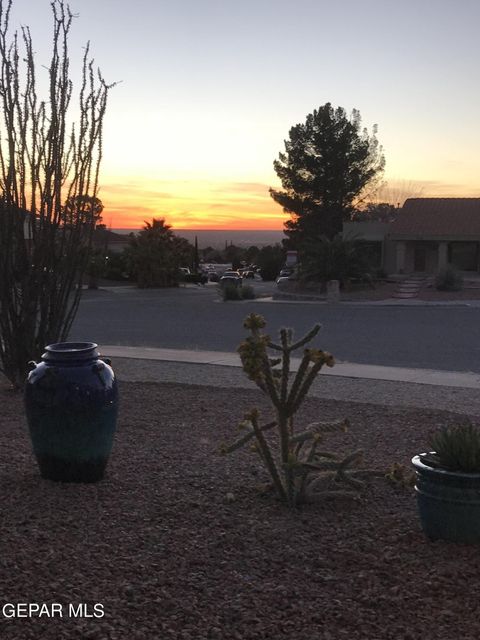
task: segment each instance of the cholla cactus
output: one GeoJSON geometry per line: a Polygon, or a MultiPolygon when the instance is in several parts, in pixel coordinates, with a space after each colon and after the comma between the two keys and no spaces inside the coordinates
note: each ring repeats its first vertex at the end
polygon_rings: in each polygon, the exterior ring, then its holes
{"type": "Polygon", "coordinates": [[[273,343],[268,335],[261,332],[267,324],[262,316],[252,313],[244,320],[244,327],[252,333],[240,345],[238,349],[245,374],[270,398],[275,414],[275,419],[261,426],[258,409],[252,409],[240,424],[242,435],[231,445],[222,447],[222,453],[230,453],[249,443],[262,460],[272,479],[273,485],[279,497],[293,508],[310,493],[346,494],[345,490],[338,490],[339,482],[343,482],[348,492],[360,489],[364,484],[359,478],[367,472],[351,468],[362,459],[362,451],[357,451],[340,459],[334,454],[324,451],[320,447],[327,432],[346,430],[348,426],[347,420],[328,422],[319,421],[311,424],[303,432],[295,433],[293,417],[300,407],[322,366],[334,367],[335,361],[330,353],[318,349],[306,348],[296,374],[291,378],[291,353],[304,346],[314,338],[320,329],[320,325],[316,325],[300,340],[293,342],[293,330],[283,328],[280,332],[280,344],[273,343]],[[277,429],[279,437],[279,450],[275,451],[264,434],[271,429],[277,429]],[[280,358],[270,358],[268,348],[279,353],[280,358]]]}

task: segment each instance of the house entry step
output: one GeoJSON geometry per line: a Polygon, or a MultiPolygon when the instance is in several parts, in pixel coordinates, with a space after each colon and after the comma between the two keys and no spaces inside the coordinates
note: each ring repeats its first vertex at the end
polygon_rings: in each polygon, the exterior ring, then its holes
{"type": "Polygon", "coordinates": [[[394,298],[403,299],[409,299],[418,297],[418,294],[421,288],[424,284],[426,280],[426,276],[409,276],[408,278],[398,283],[397,287],[393,295],[394,298]]]}

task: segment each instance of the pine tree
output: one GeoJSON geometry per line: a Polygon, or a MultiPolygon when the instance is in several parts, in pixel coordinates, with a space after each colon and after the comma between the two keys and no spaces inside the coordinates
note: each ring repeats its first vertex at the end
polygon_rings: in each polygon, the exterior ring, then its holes
{"type": "Polygon", "coordinates": [[[289,139],[285,141],[285,150],[274,163],[274,168],[282,184],[283,190],[270,189],[270,195],[292,218],[285,223],[285,232],[289,238],[291,247],[301,249],[304,239],[325,236],[331,239],[342,230],[343,221],[350,218],[356,206],[382,174],[385,162],[382,150],[376,137],[377,129],[375,125],[371,135],[361,127],[360,113],[355,109],[349,118],[342,107],[334,109],[329,102],[307,116],[305,124],[298,124],[290,129],[289,139]]]}

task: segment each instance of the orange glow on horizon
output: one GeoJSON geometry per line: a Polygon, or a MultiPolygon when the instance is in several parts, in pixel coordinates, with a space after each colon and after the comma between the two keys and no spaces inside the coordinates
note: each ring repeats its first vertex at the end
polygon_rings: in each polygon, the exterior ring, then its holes
{"type": "MultiPolygon", "coordinates": [[[[222,230],[264,230],[281,231],[289,217],[269,195],[269,185],[258,182],[219,182],[195,180],[145,181],[139,179],[119,183],[111,180],[103,183],[99,195],[104,205],[103,222],[112,228],[138,229],[154,218],[162,218],[175,229],[222,230]]],[[[478,197],[478,187],[426,181],[409,181],[404,193],[404,197],[478,197]]],[[[405,181],[393,181],[389,185],[396,191],[394,183],[399,182],[405,187],[405,181]]],[[[387,199],[388,188],[382,196],[387,199]]],[[[392,197],[396,204],[398,193],[392,197]]]]}
{"type": "Polygon", "coordinates": [[[207,182],[191,180],[185,181],[157,182],[153,187],[151,183],[145,185],[138,181],[133,181],[122,184],[103,183],[99,195],[104,205],[103,222],[113,228],[136,229],[141,228],[145,221],[150,221],[154,218],[164,218],[174,229],[223,230],[283,230],[283,224],[288,217],[283,213],[282,208],[273,201],[268,192],[269,186],[261,183],[207,182]]]}
{"type": "Polygon", "coordinates": [[[236,216],[217,216],[213,222],[211,216],[198,214],[194,217],[183,217],[181,212],[161,212],[140,207],[143,213],[139,213],[139,208],[133,208],[129,212],[125,207],[119,208],[107,205],[103,213],[103,222],[110,227],[135,230],[143,227],[145,222],[151,222],[153,218],[162,218],[175,229],[222,230],[283,230],[283,224],[288,219],[288,215],[278,216],[266,216],[261,214],[247,219],[240,213],[236,216]]]}

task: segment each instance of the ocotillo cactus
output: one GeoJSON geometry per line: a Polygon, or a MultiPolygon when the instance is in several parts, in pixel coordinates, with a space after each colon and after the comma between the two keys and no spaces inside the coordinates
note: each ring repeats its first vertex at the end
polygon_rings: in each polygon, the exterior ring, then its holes
{"type": "Polygon", "coordinates": [[[314,338],[320,329],[320,325],[316,325],[302,338],[294,343],[292,329],[280,329],[280,344],[273,343],[268,335],[261,332],[267,324],[262,316],[252,313],[245,319],[244,325],[251,333],[238,349],[245,373],[270,399],[276,419],[260,426],[258,409],[252,409],[239,426],[244,432],[235,442],[222,448],[222,453],[229,453],[253,441],[253,447],[267,468],[278,496],[293,508],[311,492],[340,493],[334,488],[336,482],[343,481],[349,489],[358,489],[364,484],[359,478],[366,472],[351,468],[361,460],[362,452],[357,451],[339,459],[336,455],[319,449],[326,431],[347,430],[347,420],[328,422],[319,421],[311,424],[303,432],[295,433],[293,419],[323,365],[330,367],[334,366],[334,358],[330,353],[317,349],[304,349],[303,357],[296,373],[291,381],[291,353],[304,346],[314,338]],[[277,429],[279,437],[279,450],[275,451],[265,436],[266,431],[277,429]],[[268,349],[279,353],[280,358],[269,358],[268,349]]]}

